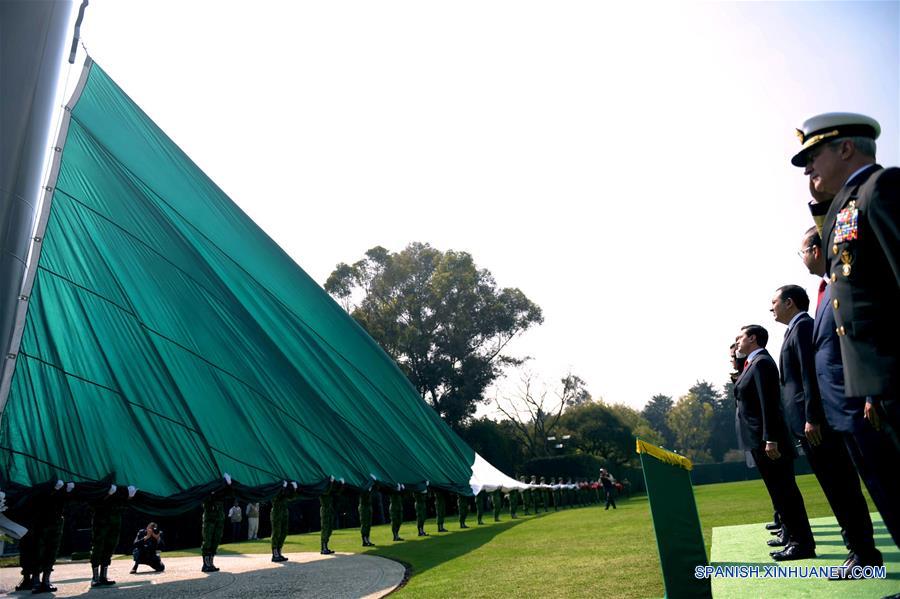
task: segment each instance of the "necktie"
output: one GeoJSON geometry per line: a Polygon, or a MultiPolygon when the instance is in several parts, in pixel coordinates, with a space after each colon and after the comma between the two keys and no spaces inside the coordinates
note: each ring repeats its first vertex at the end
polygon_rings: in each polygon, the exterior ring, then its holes
{"type": "Polygon", "coordinates": [[[820,283],[818,291],[817,311],[821,304],[824,294],[826,287],[826,283],[823,279],[820,283]]]}

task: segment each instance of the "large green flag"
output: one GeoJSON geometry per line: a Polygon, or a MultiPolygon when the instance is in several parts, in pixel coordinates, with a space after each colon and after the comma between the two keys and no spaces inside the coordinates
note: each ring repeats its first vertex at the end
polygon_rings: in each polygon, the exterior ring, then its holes
{"type": "Polygon", "coordinates": [[[712,598],[710,578],[695,576],[695,567],[708,565],[701,528],[690,477],[691,460],[637,439],[637,450],[640,455],[658,548],[666,593],[666,597],[674,599],[685,598],[712,598]]]}
{"type": "MultiPolygon", "coordinates": [[[[136,486],[152,497],[190,504],[227,474],[243,486],[268,488],[289,479],[314,487],[334,478],[354,487],[430,485],[469,494],[475,453],[445,425],[376,343],[185,155],[90,58],[64,120],[56,178],[45,202],[46,229],[38,232],[39,258],[32,266],[34,280],[7,397],[0,397],[0,485],[30,487],[49,480],[104,481],[136,486]]],[[[307,227],[340,227],[340,223],[297,222],[298,235],[307,227]]],[[[221,136],[228,137],[228,123],[223,123],[221,136]]]]}

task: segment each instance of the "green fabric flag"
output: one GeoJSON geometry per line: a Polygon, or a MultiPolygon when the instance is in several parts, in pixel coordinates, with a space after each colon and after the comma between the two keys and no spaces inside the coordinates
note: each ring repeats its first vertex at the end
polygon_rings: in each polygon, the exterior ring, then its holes
{"type": "MultiPolygon", "coordinates": [[[[279,484],[284,479],[315,487],[332,478],[366,489],[375,481],[388,487],[433,485],[469,495],[474,453],[421,398],[398,367],[346,312],[217,187],[90,58],[81,91],[65,120],[63,149],[16,365],[0,425],[0,483],[30,487],[49,480],[106,481],[135,486],[158,499],[176,497],[186,505],[199,499],[184,491],[207,488],[226,473],[248,488],[279,484]]],[[[297,223],[298,230],[327,223],[297,223]]]]}
{"type": "Polygon", "coordinates": [[[667,598],[712,598],[710,578],[695,578],[695,567],[708,565],[704,542],[690,477],[691,462],[687,459],[637,439],[637,450],[640,456],[658,548],[667,598]]]}

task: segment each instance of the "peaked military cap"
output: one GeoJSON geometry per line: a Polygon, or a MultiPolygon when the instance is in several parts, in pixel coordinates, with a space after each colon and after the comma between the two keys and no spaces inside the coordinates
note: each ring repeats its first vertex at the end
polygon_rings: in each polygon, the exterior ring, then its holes
{"type": "Polygon", "coordinates": [[[834,112],[817,115],[806,120],[800,129],[796,129],[796,134],[802,145],[802,149],[790,159],[793,166],[805,167],[808,153],[811,149],[825,143],[848,137],[865,137],[873,139],[877,139],[881,131],[880,125],[875,119],[861,114],[851,113],[834,112]]]}

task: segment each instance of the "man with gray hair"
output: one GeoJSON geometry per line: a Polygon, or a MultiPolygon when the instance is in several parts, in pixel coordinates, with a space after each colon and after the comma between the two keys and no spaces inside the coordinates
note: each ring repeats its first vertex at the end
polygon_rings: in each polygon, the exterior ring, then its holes
{"type": "MultiPolygon", "coordinates": [[[[894,454],[900,446],[900,343],[900,244],[900,168],[881,168],[875,161],[875,141],[880,133],[880,124],[868,116],[850,113],[826,113],[809,118],[797,132],[803,147],[792,159],[792,164],[804,168],[814,200],[809,206],[820,232],[830,294],[835,333],[838,337],[843,364],[846,411],[851,416],[852,440],[850,451],[856,465],[876,463],[884,458],[884,451],[893,446],[894,454]]],[[[887,512],[882,511],[878,500],[873,497],[896,544],[900,545],[900,524],[896,520],[899,511],[897,505],[885,505],[887,512]]]]}

